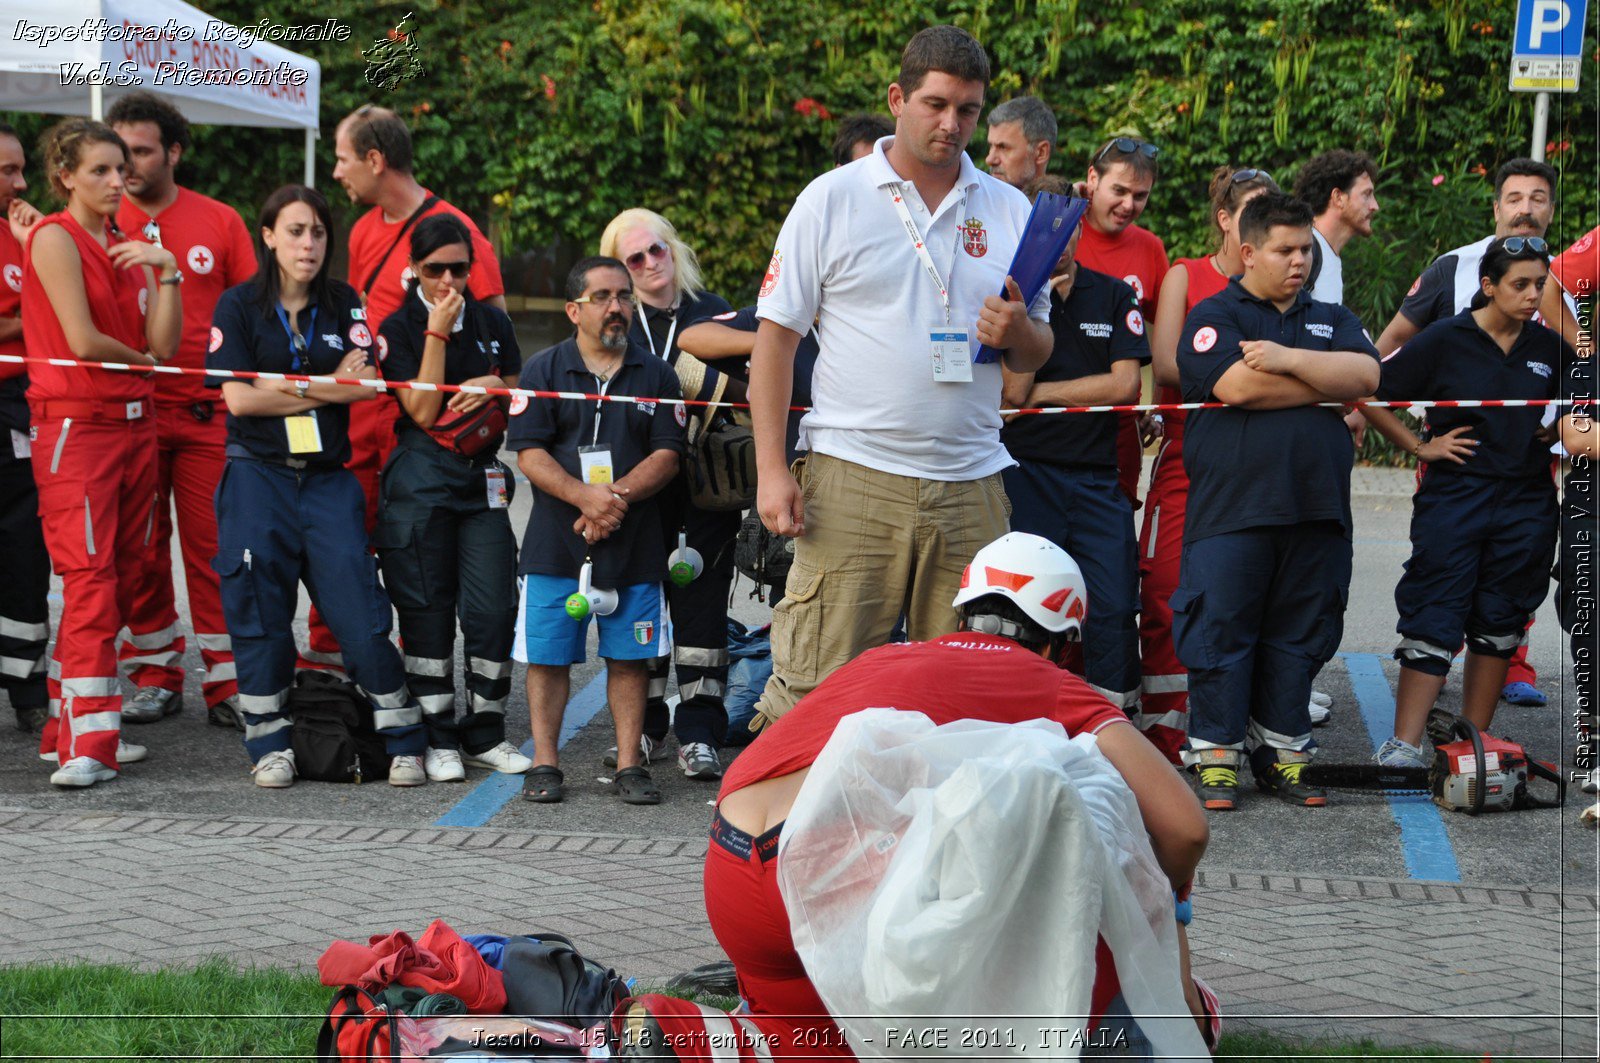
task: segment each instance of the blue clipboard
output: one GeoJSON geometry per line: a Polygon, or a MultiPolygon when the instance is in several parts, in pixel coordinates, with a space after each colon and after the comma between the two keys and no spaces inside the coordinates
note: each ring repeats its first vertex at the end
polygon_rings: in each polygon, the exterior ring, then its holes
{"type": "MultiPolygon", "coordinates": [[[[1021,292],[1025,304],[1030,304],[1049,279],[1088,206],[1087,199],[1041,192],[1037,196],[1008,272],[1021,292]]],[[[997,361],[1002,351],[984,344],[978,351],[973,362],[980,364],[997,361]]],[[[1007,298],[1007,292],[1002,288],[1000,298],[1007,298]]]]}

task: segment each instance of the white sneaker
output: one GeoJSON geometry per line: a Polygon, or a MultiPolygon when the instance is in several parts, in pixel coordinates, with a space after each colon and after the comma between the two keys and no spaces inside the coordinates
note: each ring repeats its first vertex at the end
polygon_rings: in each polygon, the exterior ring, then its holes
{"type": "Polygon", "coordinates": [[[391,762],[388,779],[390,785],[400,787],[419,786],[425,784],[427,780],[422,758],[417,756],[395,756],[391,762]]]}
{"type": "MultiPolygon", "coordinates": [[[[436,748],[428,748],[423,762],[426,776],[429,781],[440,782],[454,782],[463,781],[466,777],[461,754],[456,750],[436,748]]],[[[393,769],[391,769],[391,782],[393,779],[393,769]]]]}
{"type": "Polygon", "coordinates": [[[52,785],[65,788],[86,788],[98,783],[116,778],[117,771],[92,758],[85,756],[79,756],[71,759],[51,774],[50,781],[52,785]]]}
{"type": "MultiPolygon", "coordinates": [[[[667,739],[657,741],[646,735],[641,735],[641,757],[643,765],[648,765],[657,761],[664,759],[667,754],[667,739]]],[[[608,767],[616,767],[618,749],[613,745],[603,759],[604,764],[608,767]]]]}
{"type": "Polygon", "coordinates": [[[280,750],[266,753],[257,764],[251,769],[256,786],[266,788],[286,788],[292,785],[296,774],[295,756],[292,750],[280,750]]]}
{"type": "Polygon", "coordinates": [[[680,747],[678,758],[679,767],[687,778],[703,780],[713,780],[721,777],[722,770],[716,750],[707,743],[692,742],[680,747]]]}
{"type": "Polygon", "coordinates": [[[1323,726],[1331,720],[1331,709],[1326,705],[1319,703],[1314,698],[1309,702],[1308,709],[1312,726],[1323,726]]]}
{"type": "Polygon", "coordinates": [[[1399,768],[1426,768],[1430,766],[1430,761],[1419,747],[1410,745],[1394,736],[1384,742],[1373,758],[1381,766],[1399,768]]]}
{"type": "MultiPolygon", "coordinates": [[[[119,738],[116,756],[118,764],[129,764],[138,762],[146,759],[148,752],[147,747],[123,741],[119,738]]],[[[54,764],[59,763],[58,753],[39,753],[41,761],[54,764]]]]}
{"type": "Polygon", "coordinates": [[[1331,706],[1333,702],[1332,696],[1322,691],[1314,690],[1310,694],[1310,699],[1312,703],[1320,706],[1327,707],[1331,706]]]}
{"type": "Polygon", "coordinates": [[[531,759],[523,755],[509,741],[502,741],[497,746],[477,754],[464,754],[465,764],[492,769],[497,772],[508,774],[523,774],[532,767],[531,759]]]}

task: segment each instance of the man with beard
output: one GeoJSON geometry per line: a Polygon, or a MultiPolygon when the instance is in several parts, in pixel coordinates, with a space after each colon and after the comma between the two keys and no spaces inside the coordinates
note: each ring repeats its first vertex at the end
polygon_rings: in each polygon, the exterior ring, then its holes
{"type": "Polygon", "coordinates": [[[640,761],[649,661],[671,652],[671,639],[663,577],[668,563],[655,496],[673,479],[685,448],[686,410],[679,402],[681,391],[673,369],[628,339],[636,302],[629,272],[620,260],[597,256],[579,260],[567,277],[565,313],[577,329],[574,337],[531,358],[520,376],[521,389],[635,396],[638,401],[618,402],[514,398],[507,442],[535,493],[519,561],[519,607],[513,655],[528,665],[527,684],[535,764],[525,775],[524,798],[551,804],[563,798],[563,776],[558,764],[559,733],[570,690],[570,665],[584,662],[589,612],[568,610],[568,599],[580,589],[580,569],[592,564],[591,587],[616,594],[615,610],[599,617],[599,653],[607,662],[607,698],[617,731],[616,789],[626,804],[658,804],[661,793],[640,761]]]}
{"type": "MultiPolygon", "coordinates": [[[[170,545],[175,505],[189,611],[204,668],[202,691],[211,723],[244,729],[236,701],[235,665],[213,562],[218,552],[215,494],[224,469],[226,430],[216,394],[199,375],[155,376],[158,479],[155,512],[127,621],[129,640],[120,648],[120,664],[139,689],[123,704],[122,719],[129,723],[151,723],[181,710],[185,675],[181,660],[187,647],[176,608],[170,545]]],[[[185,274],[182,337],[174,364],[193,369],[203,368],[211,335],[213,312],[224,290],[249,280],[256,272],[256,255],[246,224],[232,207],[176,184],[175,173],[190,147],[189,123],[175,106],[153,93],[138,90],[116,100],[105,118],[127,145],[130,162],[117,224],[129,238],[159,245],[173,252],[185,274]]]]}
{"type": "Polygon", "coordinates": [[[1056,144],[1058,127],[1056,118],[1042,100],[1030,95],[1006,100],[990,113],[987,133],[988,151],[985,162],[990,174],[1029,195],[1038,188],[1056,144]]]}
{"type": "Polygon", "coordinates": [[[1314,300],[1342,304],[1344,291],[1341,256],[1344,246],[1355,236],[1371,236],[1372,220],[1379,208],[1375,191],[1376,165],[1364,154],[1336,148],[1307,161],[1296,176],[1294,194],[1313,210],[1314,262],[1305,288],[1314,300]]]}
{"type": "MultiPolygon", "coordinates": [[[[1479,289],[1479,262],[1493,239],[1514,236],[1542,238],[1552,220],[1557,173],[1550,165],[1527,158],[1515,158],[1503,164],[1495,174],[1494,234],[1437,257],[1415,281],[1397,313],[1377,341],[1377,349],[1385,359],[1430,324],[1467,310],[1479,289]]],[[[1501,698],[1512,704],[1537,707],[1547,704],[1547,696],[1537,688],[1537,674],[1527,659],[1526,641],[1514,653],[1501,698]]]]}

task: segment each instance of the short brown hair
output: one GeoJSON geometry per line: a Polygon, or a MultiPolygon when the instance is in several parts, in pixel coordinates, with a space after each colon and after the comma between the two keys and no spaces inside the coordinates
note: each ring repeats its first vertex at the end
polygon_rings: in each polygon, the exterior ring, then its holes
{"type": "Polygon", "coordinates": [[[105,123],[111,126],[149,122],[157,125],[163,151],[179,144],[186,152],[191,144],[190,128],[187,119],[172,103],[148,90],[137,90],[117,99],[105,114],[105,123]]]}
{"type": "Polygon", "coordinates": [[[952,25],[940,25],[926,28],[916,34],[904,48],[897,83],[907,97],[917,90],[930,72],[938,71],[964,81],[978,81],[987,88],[991,75],[989,59],[983,47],[970,32],[952,25]]]}
{"type": "Polygon", "coordinates": [[[348,131],[351,146],[359,157],[363,158],[374,149],[383,155],[388,168],[408,174],[413,170],[413,148],[409,131],[402,119],[393,110],[369,104],[355,110],[341,121],[340,126],[348,131]]]}
{"type": "Polygon", "coordinates": [[[104,123],[90,119],[74,117],[61,120],[45,131],[40,140],[39,151],[52,191],[63,201],[70,199],[70,193],[60,178],[61,172],[75,170],[80,163],[85,149],[91,143],[105,143],[115,145],[122,153],[124,164],[128,161],[128,151],[125,143],[116,132],[104,123]]]}

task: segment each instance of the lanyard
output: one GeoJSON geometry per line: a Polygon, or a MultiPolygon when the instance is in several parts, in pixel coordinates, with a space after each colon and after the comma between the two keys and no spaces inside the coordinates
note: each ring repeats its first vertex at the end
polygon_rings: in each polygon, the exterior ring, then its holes
{"type": "MultiPolygon", "coordinates": [[[[290,347],[292,356],[291,371],[297,373],[301,372],[302,366],[300,352],[296,348],[296,338],[306,347],[307,358],[309,362],[309,342],[304,335],[296,333],[290,324],[286,310],[280,304],[275,307],[281,324],[290,340],[290,347]]],[[[309,333],[315,337],[316,321],[316,307],[312,306],[310,316],[309,333]]]]}
{"type": "Polygon", "coordinates": [[[643,330],[652,354],[664,359],[668,357],[672,349],[673,340],[678,322],[676,312],[667,332],[661,352],[657,352],[655,346],[648,319],[643,320],[643,330]]]}
{"type": "Polygon", "coordinates": [[[596,402],[595,414],[591,446],[597,446],[603,408],[605,404],[604,400],[610,385],[616,374],[615,370],[609,377],[603,378],[594,373],[599,397],[596,402]]]}
{"type": "MultiPolygon", "coordinates": [[[[889,188],[892,201],[900,217],[922,265],[938,290],[944,310],[946,326],[950,324],[950,302],[947,285],[940,275],[922,236],[919,232],[904,201],[904,184],[891,184],[889,188]]],[[[967,197],[967,192],[964,188],[956,209],[956,217],[960,219],[967,197]]],[[[953,250],[950,274],[953,280],[953,272],[956,256],[953,250]]]]}

